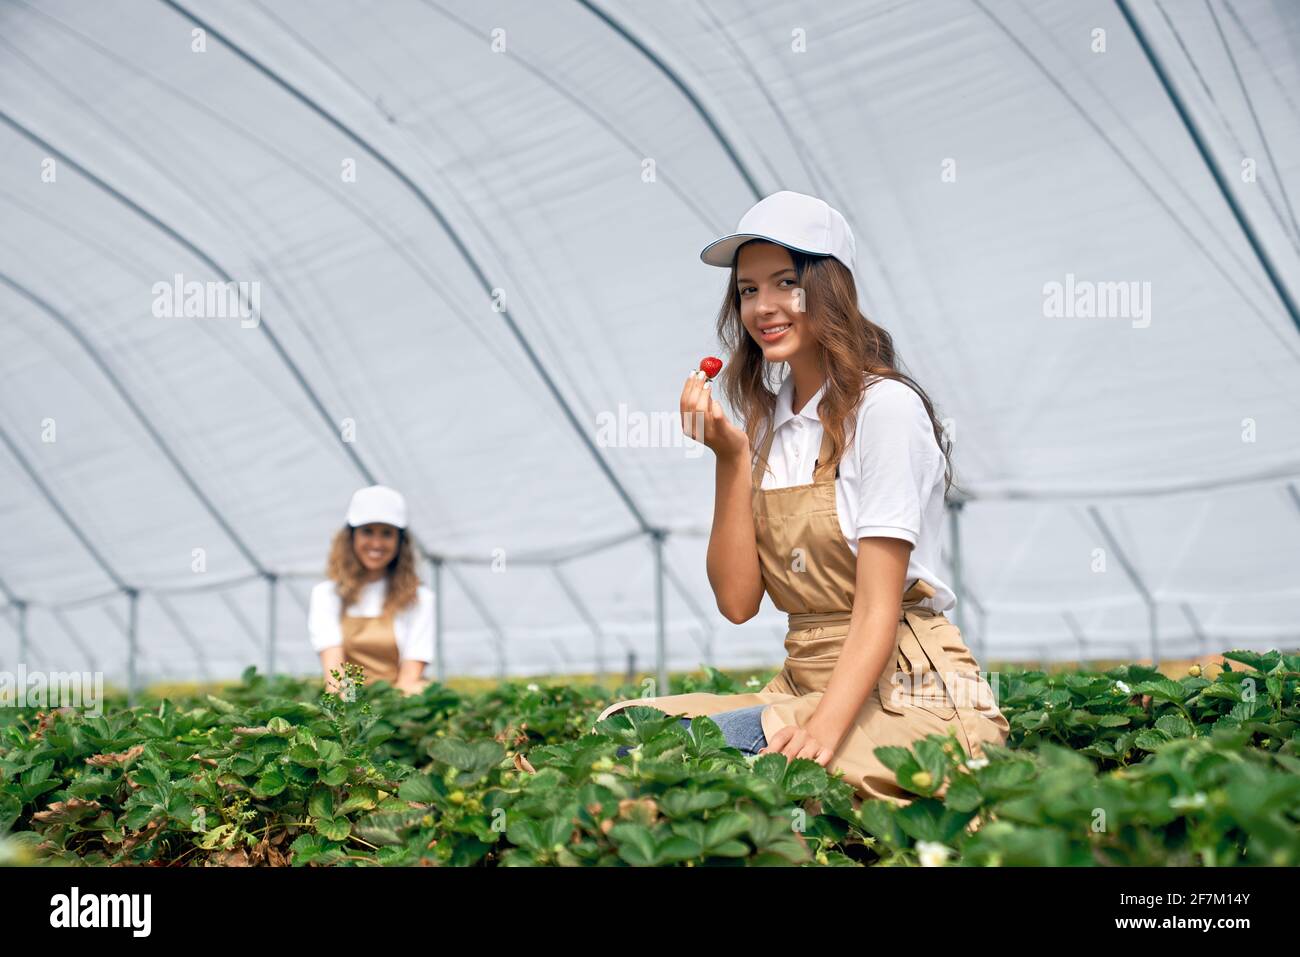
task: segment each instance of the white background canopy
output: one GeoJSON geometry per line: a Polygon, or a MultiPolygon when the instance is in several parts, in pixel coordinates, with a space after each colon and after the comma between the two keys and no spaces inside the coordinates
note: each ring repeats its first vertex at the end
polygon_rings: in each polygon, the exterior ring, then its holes
{"type": "Polygon", "coordinates": [[[1293,306],[1300,284],[1300,4],[1262,0],[1106,3],[963,0],[801,3],[447,2],[6,0],[0,4],[0,593],[0,661],[124,676],[134,607],[138,678],[226,677],[255,662],[281,670],[313,672],[304,603],[353,489],[377,480],[407,494],[416,536],[437,559],[447,673],[528,673],[653,665],[660,612],[668,667],[775,665],[785,618],[770,605],[742,627],[718,615],[703,569],[712,502],[712,454],[683,440],[674,414],[684,376],[710,353],[726,272],[700,264],[697,252],[761,196],[783,188],[818,194],[845,213],[857,236],[862,307],[893,334],[906,370],[930,393],[955,442],[957,480],[970,497],[945,533],[946,572],[962,579],[957,619],[983,661],[1171,655],[1300,644],[1300,325],[1293,306]],[[156,284],[180,281],[257,283],[253,319],[156,316],[156,284]],[[1144,296],[1123,315],[1053,315],[1049,285],[1130,284],[1144,296]],[[662,435],[601,431],[609,419],[668,421],[662,435]]]}

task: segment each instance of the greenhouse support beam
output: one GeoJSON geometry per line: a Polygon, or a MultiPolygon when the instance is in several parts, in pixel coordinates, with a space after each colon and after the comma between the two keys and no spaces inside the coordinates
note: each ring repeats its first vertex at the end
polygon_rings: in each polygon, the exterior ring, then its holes
{"type": "Polygon", "coordinates": [[[1086,639],[1084,631],[1074,616],[1070,611],[1067,610],[1062,612],[1062,616],[1071,632],[1074,636],[1076,640],[1078,648],[1078,664],[1081,669],[1086,661],[1086,639]]]}
{"type": "Polygon", "coordinates": [[[0,283],[8,286],[59,325],[87,356],[100,372],[186,486],[194,495],[209,515],[250,565],[262,574],[269,574],[249,546],[238,534],[223,513],[186,467],[101,353],[72,320],[49,302],[6,274],[0,272],[0,283]]]}
{"type": "Polygon", "coordinates": [[[443,559],[436,557],[430,559],[431,581],[434,593],[434,660],[436,680],[441,683],[446,681],[445,658],[445,635],[444,626],[445,594],[443,586],[443,559]]]}
{"type": "Polygon", "coordinates": [[[240,626],[241,630],[247,635],[257,652],[264,651],[263,643],[257,629],[251,623],[237,603],[231,599],[227,592],[220,592],[220,598],[240,626]]]}
{"type": "Polygon", "coordinates": [[[1087,510],[1133,585],[1147,605],[1152,666],[1156,668],[1159,664],[1158,629],[1156,602],[1153,596],[1146,587],[1135,567],[1129,560],[1095,506],[1089,505],[1087,510]]]}
{"type": "Polygon", "coordinates": [[[954,611],[955,625],[964,637],[967,633],[967,620],[965,612],[966,594],[963,571],[963,560],[960,533],[960,517],[965,502],[958,498],[949,502],[947,508],[952,556],[953,588],[956,598],[956,605],[954,611]]]}
{"type": "Polygon", "coordinates": [[[494,636],[498,662],[498,677],[504,681],[507,671],[507,665],[504,633],[498,623],[485,604],[475,591],[458,571],[456,565],[452,564],[447,567],[467,596],[479,616],[488,626],[494,636]]]}
{"type": "Polygon", "coordinates": [[[28,663],[29,647],[28,618],[28,603],[20,600],[16,605],[18,621],[17,629],[19,642],[18,647],[18,662],[24,666],[28,663]]]}
{"type": "Polygon", "coordinates": [[[1183,602],[1180,607],[1189,622],[1197,641],[1198,655],[1206,655],[1207,649],[1208,640],[1199,620],[1194,613],[1189,603],[1183,602]]]}
{"type": "Polygon", "coordinates": [[[679,577],[673,570],[670,564],[665,564],[665,575],[685,604],[701,625],[704,640],[701,649],[704,653],[706,664],[713,665],[713,651],[715,632],[714,626],[679,577]]]}
{"type": "MultiPolygon", "coordinates": [[[[161,2],[223,44],[234,55],[316,115],[332,128],[370,156],[399,182],[433,218],[488,297],[492,297],[495,286],[461,234],[425,190],[370,140],[250,52],[213,24],[197,15],[176,0],[161,0],[161,2]]],[[[628,489],[619,479],[530,341],[508,310],[503,307],[498,314],[578,438],[642,530],[649,531],[650,525],[628,489]]]]}
{"type": "Polygon", "coordinates": [[[277,601],[278,591],[277,587],[278,579],[274,574],[266,573],[265,580],[268,588],[267,649],[267,678],[273,678],[276,672],[277,626],[277,601]]]}
{"type": "Polygon", "coordinates": [[[576,591],[558,566],[552,566],[551,571],[564,592],[592,633],[594,641],[596,682],[603,685],[605,678],[605,667],[603,651],[604,637],[603,631],[585,604],[581,600],[576,591]]]}
{"type": "Polygon", "coordinates": [[[62,609],[56,608],[50,610],[52,616],[63,631],[85,658],[91,672],[100,671],[97,658],[67,618],[62,609]]]}
{"type": "Polygon", "coordinates": [[[127,673],[128,707],[135,707],[137,692],[138,603],[139,599],[139,590],[132,588],[124,590],[128,603],[128,621],[127,630],[128,644],[127,673]]]}
{"type": "Polygon", "coordinates": [[[666,535],[663,530],[657,529],[651,531],[651,541],[654,557],[655,572],[654,579],[656,679],[657,683],[655,695],[666,695],[671,693],[667,667],[666,638],[666,621],[663,548],[666,535]]]}
{"type": "Polygon", "coordinates": [[[211,675],[206,656],[201,645],[190,630],[183,617],[179,615],[170,602],[162,594],[154,593],[152,597],[168,618],[189,647],[205,680],[210,681],[211,675]]]}
{"type": "Polygon", "coordinates": [[[1114,0],[1181,120],[1195,147],[1266,275],[1268,280],[1296,328],[1300,332],[1300,311],[1241,207],[1238,203],[1218,163],[1214,160],[1198,125],[1169,78],[1162,63],[1130,9],[1127,0],[1114,0]]]}

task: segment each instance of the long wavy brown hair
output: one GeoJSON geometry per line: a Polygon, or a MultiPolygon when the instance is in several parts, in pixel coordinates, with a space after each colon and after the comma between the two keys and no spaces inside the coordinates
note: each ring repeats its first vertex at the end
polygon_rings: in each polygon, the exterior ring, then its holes
{"type": "MultiPolygon", "coordinates": [[[[838,464],[853,437],[857,421],[856,412],[865,395],[864,374],[902,381],[919,395],[930,418],[936,441],[945,459],[945,496],[954,483],[950,440],[946,439],[931,400],[917,382],[897,368],[897,357],[890,332],[868,319],[858,308],[855,283],[851,272],[834,257],[809,255],[787,248],[796,270],[798,287],[804,290],[804,305],[812,334],[821,347],[821,363],[826,385],[817,409],[819,419],[832,438],[831,462],[838,464]]],[[[776,365],[764,360],[761,346],[750,336],[741,319],[739,291],[736,284],[738,249],[717,321],[717,337],[730,358],[720,375],[723,394],[732,409],[742,416],[752,449],[758,449],[758,426],[772,418],[776,403],[776,365]]]]}
{"type": "MultiPolygon", "coordinates": [[[[335,582],[340,599],[340,614],[342,617],[356,600],[365,584],[366,570],[356,555],[353,546],[354,528],[346,525],[335,534],[332,542],[326,570],[326,577],[335,582]]],[[[418,597],[419,580],[416,568],[417,543],[408,531],[400,529],[397,553],[386,568],[387,586],[383,614],[395,614],[415,603],[418,597]]]]}

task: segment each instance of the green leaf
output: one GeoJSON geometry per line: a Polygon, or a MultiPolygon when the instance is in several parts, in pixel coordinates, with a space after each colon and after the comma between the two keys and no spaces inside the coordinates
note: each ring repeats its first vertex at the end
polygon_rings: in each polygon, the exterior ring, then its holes
{"type": "Polygon", "coordinates": [[[755,776],[779,785],[784,779],[789,761],[782,753],[767,753],[757,757],[750,768],[755,776]]]}
{"type": "Polygon", "coordinates": [[[253,789],[253,793],[256,797],[265,798],[277,795],[284,791],[287,785],[285,777],[278,769],[271,769],[260,776],[253,789]]]}
{"type": "Polygon", "coordinates": [[[1166,700],[1180,703],[1185,700],[1189,692],[1183,685],[1166,677],[1159,678],[1138,683],[1133,689],[1133,693],[1149,695],[1154,700],[1166,700]]]}
{"type": "Polygon", "coordinates": [[[718,853],[717,848],[731,843],[748,830],[748,819],[741,813],[734,811],[727,811],[709,821],[706,826],[704,843],[711,853],[718,853]]]}
{"type": "Polygon", "coordinates": [[[351,823],[345,818],[322,818],[314,820],[316,831],[328,840],[337,841],[345,841],[351,831],[351,823]]]}
{"type": "Polygon", "coordinates": [[[430,776],[417,774],[407,778],[401,782],[398,791],[398,795],[402,800],[425,804],[431,804],[443,793],[438,786],[430,776]]]}
{"type": "Polygon", "coordinates": [[[691,791],[680,788],[674,788],[664,793],[659,801],[660,808],[669,818],[681,818],[721,806],[730,800],[726,792],[717,790],[691,791]]]}
{"type": "Polygon", "coordinates": [[[896,773],[904,766],[910,763],[915,765],[915,758],[909,749],[897,746],[884,746],[874,749],[875,756],[890,770],[896,773]]]}
{"type": "Polygon", "coordinates": [[[812,798],[821,794],[827,786],[828,776],[825,769],[814,761],[804,758],[797,758],[791,762],[784,776],[783,787],[789,796],[796,799],[812,798]]]}
{"type": "Polygon", "coordinates": [[[317,752],[323,764],[328,767],[336,765],[344,759],[344,751],[338,742],[328,739],[322,739],[317,742],[317,752]]]}
{"type": "Polygon", "coordinates": [[[1171,735],[1159,728],[1150,728],[1142,731],[1137,735],[1133,742],[1136,747],[1146,751],[1155,751],[1162,744],[1171,740],[1171,735]]]}
{"type": "Polygon", "coordinates": [[[540,822],[516,817],[508,821],[506,836],[508,841],[517,846],[541,853],[547,849],[540,822]]]}
{"type": "Polygon", "coordinates": [[[1182,738],[1191,737],[1195,734],[1192,725],[1181,715],[1171,714],[1160,717],[1155,723],[1155,727],[1167,734],[1171,738],[1182,738]]]}
{"type": "Polygon", "coordinates": [[[901,848],[907,844],[906,835],[897,821],[897,807],[890,802],[883,800],[866,800],[861,806],[859,814],[863,828],[890,847],[901,848]]]}
{"type": "Polygon", "coordinates": [[[610,838],[616,842],[619,857],[629,864],[635,866],[656,866],[659,862],[656,843],[650,830],[642,825],[624,822],[613,825],[610,831],[610,838]]]}
{"type": "Polygon", "coordinates": [[[953,778],[944,797],[944,806],[957,811],[974,811],[979,807],[983,799],[981,792],[974,778],[970,775],[960,774],[953,778]]]}
{"type": "Polygon", "coordinates": [[[328,788],[320,787],[313,789],[308,799],[307,808],[309,815],[314,818],[330,818],[335,815],[336,807],[334,795],[328,788]]]}
{"type": "Polygon", "coordinates": [[[288,760],[303,767],[314,768],[321,766],[321,760],[315,749],[306,744],[296,744],[287,753],[288,760]]]}

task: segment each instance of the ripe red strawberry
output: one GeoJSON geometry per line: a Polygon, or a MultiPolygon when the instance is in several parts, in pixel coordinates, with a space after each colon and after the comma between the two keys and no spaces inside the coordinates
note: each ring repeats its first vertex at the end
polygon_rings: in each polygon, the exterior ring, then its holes
{"type": "Polygon", "coordinates": [[[699,368],[703,371],[710,380],[716,377],[723,365],[722,361],[716,357],[708,356],[701,360],[699,368]]]}

